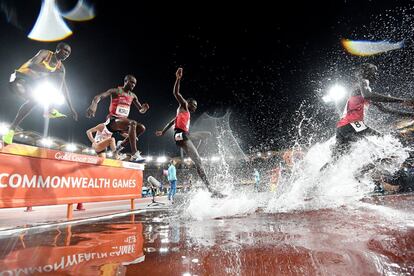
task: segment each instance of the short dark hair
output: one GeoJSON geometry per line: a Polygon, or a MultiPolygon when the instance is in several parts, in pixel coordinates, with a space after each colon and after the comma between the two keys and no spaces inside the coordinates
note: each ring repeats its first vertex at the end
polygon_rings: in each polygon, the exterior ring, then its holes
{"type": "Polygon", "coordinates": [[[189,98],[188,97],[187,102],[195,102],[197,105],[197,101],[193,98],[189,98]]]}
{"type": "Polygon", "coordinates": [[[124,78],[124,82],[130,79],[132,79],[136,80],[135,76],[134,76],[130,74],[126,75],[124,78]]]}
{"type": "Polygon", "coordinates": [[[61,43],[58,43],[56,49],[59,50],[65,48],[69,48],[71,51],[71,48],[69,44],[63,42],[59,42],[61,43]]]}

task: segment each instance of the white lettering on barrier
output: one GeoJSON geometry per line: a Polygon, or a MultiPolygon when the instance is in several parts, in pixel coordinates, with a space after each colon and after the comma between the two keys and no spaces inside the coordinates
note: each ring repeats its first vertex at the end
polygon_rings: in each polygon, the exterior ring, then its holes
{"type": "Polygon", "coordinates": [[[22,187],[25,188],[25,187],[30,188],[35,188],[36,186],[36,178],[32,177],[30,180],[26,174],[23,177],[23,183],[22,187]]]}
{"type": "Polygon", "coordinates": [[[61,160],[78,162],[85,163],[96,164],[99,162],[100,158],[92,156],[82,155],[73,153],[65,152],[58,152],[54,155],[57,160],[61,160]]]}
{"type": "Polygon", "coordinates": [[[17,188],[21,185],[22,179],[21,175],[17,174],[14,174],[9,177],[9,186],[12,188],[17,188]],[[17,181],[14,180],[17,179],[17,181]]]}
{"type": "Polygon", "coordinates": [[[49,188],[49,186],[50,176],[47,176],[45,180],[42,179],[44,178],[40,175],[38,175],[38,183],[37,188],[49,188]]]}
{"type": "Polygon", "coordinates": [[[7,173],[3,173],[1,174],[0,175],[0,188],[5,188],[9,185],[6,184],[3,184],[2,179],[9,176],[9,174],[7,173]]]}
{"type": "Polygon", "coordinates": [[[123,161],[122,163],[122,167],[131,169],[140,170],[144,170],[145,166],[144,164],[141,164],[129,162],[123,161]]]}
{"type": "Polygon", "coordinates": [[[136,179],[113,179],[99,178],[77,177],[70,176],[68,177],[50,176],[34,175],[29,177],[27,174],[16,174],[0,173],[0,188],[32,188],[44,189],[55,188],[77,188],[90,189],[115,188],[133,188],[137,187],[136,179]]]}
{"type": "Polygon", "coordinates": [[[59,176],[54,176],[53,178],[52,176],[51,183],[51,187],[53,188],[57,188],[59,187],[61,182],[61,178],[57,177],[59,176]]]}

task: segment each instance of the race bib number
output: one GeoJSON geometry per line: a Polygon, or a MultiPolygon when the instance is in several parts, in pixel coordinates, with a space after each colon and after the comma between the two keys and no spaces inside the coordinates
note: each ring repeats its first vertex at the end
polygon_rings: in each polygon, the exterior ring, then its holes
{"type": "Polygon", "coordinates": [[[10,82],[11,82],[15,81],[16,77],[16,73],[12,73],[14,74],[11,74],[9,81],[10,82]]]}
{"type": "Polygon", "coordinates": [[[361,121],[355,121],[357,122],[351,123],[351,125],[357,133],[358,132],[363,131],[363,130],[367,129],[367,126],[361,121]]]}
{"type": "Polygon", "coordinates": [[[124,117],[128,117],[130,111],[130,107],[127,105],[118,105],[116,109],[116,115],[122,116],[124,117]]]}
{"type": "Polygon", "coordinates": [[[183,133],[176,133],[175,136],[175,141],[180,141],[184,140],[183,135],[183,133]]]}

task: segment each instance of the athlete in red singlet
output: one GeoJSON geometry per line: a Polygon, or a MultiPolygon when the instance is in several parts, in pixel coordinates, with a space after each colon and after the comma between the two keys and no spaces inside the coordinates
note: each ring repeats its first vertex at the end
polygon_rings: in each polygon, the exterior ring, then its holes
{"type": "Polygon", "coordinates": [[[133,156],[131,157],[130,161],[140,162],[145,160],[140,155],[140,153],[137,149],[136,138],[142,134],[145,130],[145,126],[135,121],[128,118],[132,102],[136,106],[140,113],[144,114],[149,109],[149,105],[147,103],[141,104],[136,95],[132,92],[137,82],[135,77],[131,75],[127,75],[124,79],[124,86],[110,89],[105,92],[95,96],[87,111],[87,117],[94,117],[95,115],[98,103],[103,99],[110,96],[111,97],[111,101],[109,109],[109,113],[107,117],[108,121],[107,127],[109,131],[113,132],[128,133],[129,140],[133,156]]]}
{"type": "MultiPolygon", "coordinates": [[[[369,84],[377,79],[377,66],[369,63],[365,63],[360,66],[356,73],[357,80],[354,88],[346,104],[343,116],[337,124],[336,135],[336,143],[333,149],[333,161],[349,151],[351,143],[355,142],[363,137],[371,135],[379,135],[381,134],[365,125],[364,118],[364,109],[369,103],[378,107],[381,111],[396,114],[396,112],[381,105],[380,102],[391,103],[401,103],[407,105],[413,105],[413,100],[409,100],[386,96],[372,92],[369,84]]],[[[326,168],[329,163],[327,163],[320,169],[322,170],[326,168]]],[[[403,111],[399,113],[402,115],[403,111]]]]}
{"type": "Polygon", "coordinates": [[[198,152],[192,141],[189,133],[190,121],[190,113],[195,112],[197,108],[197,101],[191,98],[187,99],[188,100],[184,99],[180,92],[180,81],[182,77],[183,71],[182,67],[177,69],[176,76],[176,81],[174,86],[173,93],[175,97],[179,104],[176,117],[167,124],[162,131],[157,131],[156,134],[158,137],[164,135],[167,130],[173,125],[175,131],[174,138],[176,145],[183,149],[186,154],[191,158],[195,165],[197,170],[198,174],[206,186],[209,191],[211,192],[213,197],[225,197],[220,193],[212,189],[202,164],[202,162],[198,152]]]}

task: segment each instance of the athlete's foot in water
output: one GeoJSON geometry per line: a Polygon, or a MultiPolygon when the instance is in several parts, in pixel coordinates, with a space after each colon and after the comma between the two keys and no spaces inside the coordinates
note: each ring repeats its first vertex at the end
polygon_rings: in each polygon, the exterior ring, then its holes
{"type": "Polygon", "coordinates": [[[13,139],[15,132],[14,130],[9,130],[8,132],[3,135],[2,139],[5,144],[8,145],[13,143],[13,139]]]}
{"type": "Polygon", "coordinates": [[[374,193],[383,194],[385,193],[385,191],[382,186],[383,185],[378,184],[380,185],[377,184],[374,189],[374,193]]]}
{"type": "Polygon", "coordinates": [[[226,195],[225,195],[217,191],[211,190],[210,189],[211,195],[211,197],[214,198],[224,198],[228,196],[226,195]]]}
{"type": "Polygon", "coordinates": [[[51,119],[62,118],[66,118],[67,116],[65,114],[61,113],[56,109],[52,109],[46,114],[44,114],[44,117],[53,118],[51,119]]]}

